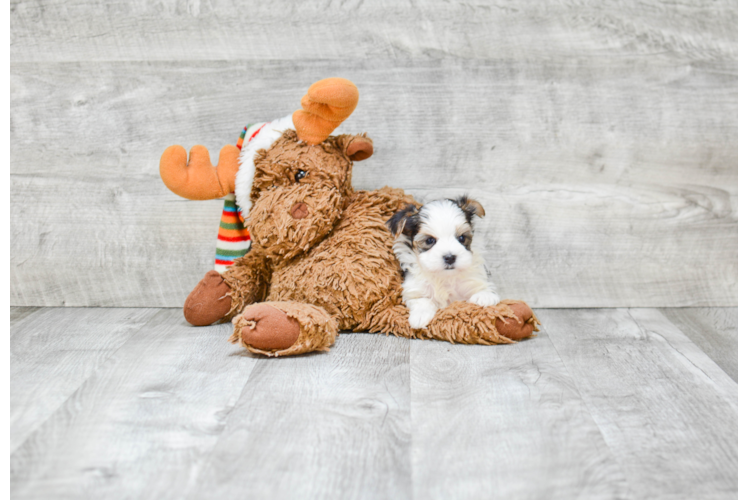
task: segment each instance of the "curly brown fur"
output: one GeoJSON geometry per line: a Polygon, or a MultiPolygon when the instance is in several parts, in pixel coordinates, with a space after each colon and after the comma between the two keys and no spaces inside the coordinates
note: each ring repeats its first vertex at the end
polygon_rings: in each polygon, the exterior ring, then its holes
{"type": "Polygon", "coordinates": [[[294,260],[278,268],[274,272],[268,300],[290,300],[318,304],[325,309],[338,320],[340,328],[361,331],[367,330],[366,317],[399,301],[400,280],[399,264],[391,250],[392,238],[383,223],[404,204],[413,201],[400,190],[386,188],[378,191],[364,191],[355,193],[351,198],[348,206],[329,237],[308,252],[303,258],[294,260]]]}
{"type": "Polygon", "coordinates": [[[231,306],[223,321],[228,321],[242,311],[246,305],[264,301],[267,295],[271,280],[271,262],[261,247],[253,245],[249,252],[235,261],[234,265],[228,268],[223,274],[224,281],[230,288],[231,306]]]}
{"type": "Polygon", "coordinates": [[[496,327],[496,321],[504,322],[510,319],[520,321],[510,306],[517,301],[503,301],[494,306],[483,307],[467,302],[455,302],[438,311],[426,330],[419,334],[419,338],[431,338],[448,341],[452,343],[492,345],[497,344],[514,343],[515,340],[500,334],[496,327]]]}

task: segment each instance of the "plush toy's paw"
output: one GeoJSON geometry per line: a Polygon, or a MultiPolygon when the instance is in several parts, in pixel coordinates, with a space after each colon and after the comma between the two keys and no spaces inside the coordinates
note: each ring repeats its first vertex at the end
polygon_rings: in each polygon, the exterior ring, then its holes
{"type": "Polygon", "coordinates": [[[512,343],[518,340],[532,336],[539,323],[529,307],[522,302],[511,300],[505,300],[495,305],[485,306],[463,301],[454,302],[439,310],[429,325],[427,331],[422,335],[415,334],[420,338],[431,338],[449,341],[455,343],[491,345],[512,343]]]}
{"type": "Polygon", "coordinates": [[[271,356],[283,356],[303,353],[318,350],[326,350],[334,343],[337,333],[337,322],[322,308],[308,304],[293,302],[263,302],[247,306],[243,313],[233,318],[234,332],[229,341],[233,343],[239,343],[251,352],[271,356]]]}
{"type": "Polygon", "coordinates": [[[241,315],[246,322],[240,329],[241,338],[244,343],[260,350],[266,351],[287,349],[295,343],[299,336],[300,326],[298,321],[290,317],[284,312],[266,303],[259,303],[248,306],[241,315]]]}
{"type": "Polygon", "coordinates": [[[188,296],[185,302],[183,311],[186,320],[194,326],[207,326],[221,319],[229,313],[231,306],[230,288],[224,281],[221,275],[217,271],[213,270],[208,272],[188,296]]]}
{"type": "Polygon", "coordinates": [[[498,304],[501,300],[498,294],[491,291],[486,290],[486,291],[479,292],[473,295],[469,298],[468,302],[476,304],[480,306],[492,306],[498,304]]]}
{"type": "Polygon", "coordinates": [[[513,340],[520,340],[532,336],[538,322],[529,306],[523,302],[515,302],[508,305],[514,314],[519,320],[509,317],[504,318],[500,317],[495,320],[497,330],[499,334],[513,340]]]}

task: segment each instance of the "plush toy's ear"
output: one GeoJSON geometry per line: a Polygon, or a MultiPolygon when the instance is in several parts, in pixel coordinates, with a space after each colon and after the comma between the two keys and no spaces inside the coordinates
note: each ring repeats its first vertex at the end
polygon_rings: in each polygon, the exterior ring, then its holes
{"type": "Polygon", "coordinates": [[[403,232],[409,219],[417,214],[417,209],[413,204],[407,206],[403,209],[395,213],[386,223],[392,234],[396,237],[400,236],[403,232]]]}
{"type": "Polygon", "coordinates": [[[477,201],[469,198],[465,195],[453,201],[467,214],[471,217],[476,214],[479,217],[485,217],[485,211],[481,204],[477,201]]]}
{"type": "Polygon", "coordinates": [[[352,161],[362,161],[373,155],[373,141],[364,135],[362,136],[355,136],[347,145],[345,153],[352,161]]]}

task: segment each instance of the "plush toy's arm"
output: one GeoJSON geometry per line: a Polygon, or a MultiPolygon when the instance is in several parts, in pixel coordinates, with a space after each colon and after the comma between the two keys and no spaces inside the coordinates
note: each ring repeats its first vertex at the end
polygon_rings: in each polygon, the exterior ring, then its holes
{"type": "Polygon", "coordinates": [[[245,307],[253,303],[264,301],[268,293],[272,274],[271,261],[267,258],[264,250],[254,243],[248,253],[234,261],[234,264],[225,271],[222,276],[226,284],[230,287],[231,307],[225,318],[229,319],[242,312],[245,307]]]}

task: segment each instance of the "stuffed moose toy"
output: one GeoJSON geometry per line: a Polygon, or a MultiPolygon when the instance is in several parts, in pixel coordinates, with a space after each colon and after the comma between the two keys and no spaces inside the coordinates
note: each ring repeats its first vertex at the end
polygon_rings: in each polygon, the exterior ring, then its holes
{"type": "Polygon", "coordinates": [[[364,134],[331,136],[332,131],[352,113],[358,102],[358,88],[348,80],[331,77],[313,84],[301,101],[303,109],[281,119],[249,127],[237,146],[227,145],[221,150],[217,167],[212,166],[207,150],[201,146],[192,147],[189,158],[181,146],[171,146],[162,154],[160,170],[163,181],[173,192],[188,199],[216,199],[235,193],[238,220],[249,230],[252,242],[245,254],[236,258],[230,266],[208,272],[186,299],[183,312],[188,323],[198,326],[233,320],[234,331],[230,340],[257,354],[284,356],[329,349],[340,330],[389,333],[404,337],[486,345],[512,342],[532,336],[539,323],[525,302],[505,300],[494,306],[484,307],[466,302],[455,302],[440,310],[426,328],[416,330],[409,326],[408,311],[401,298],[402,273],[393,249],[393,236],[385,223],[398,211],[410,204],[419,206],[411,196],[389,187],[371,191],[355,191],[351,183],[353,163],[364,160],[373,155],[373,141],[364,134]]]}

